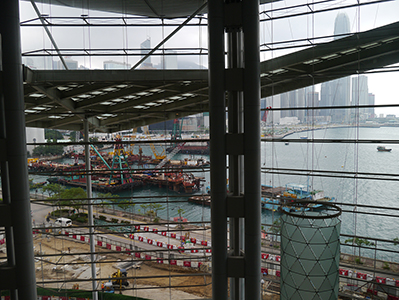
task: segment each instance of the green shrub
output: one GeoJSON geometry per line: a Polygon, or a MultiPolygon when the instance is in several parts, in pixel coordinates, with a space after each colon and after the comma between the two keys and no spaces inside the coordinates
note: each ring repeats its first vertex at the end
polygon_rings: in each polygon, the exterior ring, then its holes
{"type": "Polygon", "coordinates": [[[111,221],[113,223],[118,223],[119,220],[115,218],[112,218],[111,221]]]}
{"type": "Polygon", "coordinates": [[[69,210],[67,209],[62,209],[60,210],[56,210],[51,212],[50,215],[54,217],[58,217],[69,216],[69,210]]]}
{"type": "Polygon", "coordinates": [[[77,222],[82,223],[87,223],[88,219],[87,217],[77,217],[76,220],[77,222]]]}
{"type": "Polygon", "coordinates": [[[106,216],[102,215],[99,215],[99,219],[103,221],[106,221],[107,217],[106,219],[106,216]]]}
{"type": "Polygon", "coordinates": [[[80,213],[79,212],[78,217],[83,217],[88,218],[88,214],[86,213],[80,213]]]}
{"type": "Polygon", "coordinates": [[[128,221],[126,220],[121,220],[120,223],[123,224],[132,224],[128,221]]]}
{"type": "Polygon", "coordinates": [[[388,262],[384,262],[384,264],[382,268],[386,270],[390,270],[390,266],[388,262]]]}

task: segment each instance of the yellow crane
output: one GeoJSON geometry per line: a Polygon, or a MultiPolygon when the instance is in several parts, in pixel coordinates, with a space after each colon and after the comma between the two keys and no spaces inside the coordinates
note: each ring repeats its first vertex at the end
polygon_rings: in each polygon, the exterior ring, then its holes
{"type": "Polygon", "coordinates": [[[166,158],[165,150],[164,148],[160,154],[159,153],[156,149],[154,145],[155,144],[150,143],[150,146],[154,154],[155,159],[164,160],[162,159],[166,158]]]}
{"type": "MultiPolygon", "coordinates": [[[[160,160],[162,160],[167,157],[166,156],[165,149],[162,149],[162,151],[160,154],[156,149],[156,148],[153,143],[151,143],[149,144],[154,155],[154,158],[160,160]]],[[[144,133],[146,134],[148,139],[151,139],[151,137],[148,126],[144,126],[143,128],[144,133]]]]}

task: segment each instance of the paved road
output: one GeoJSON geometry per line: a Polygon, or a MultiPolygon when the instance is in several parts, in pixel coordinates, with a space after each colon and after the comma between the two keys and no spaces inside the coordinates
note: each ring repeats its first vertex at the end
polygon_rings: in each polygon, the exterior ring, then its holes
{"type": "Polygon", "coordinates": [[[34,224],[38,225],[39,224],[46,223],[46,216],[47,216],[49,212],[51,212],[53,208],[50,206],[45,205],[36,203],[31,203],[32,221],[32,223],[34,219],[34,224]]]}

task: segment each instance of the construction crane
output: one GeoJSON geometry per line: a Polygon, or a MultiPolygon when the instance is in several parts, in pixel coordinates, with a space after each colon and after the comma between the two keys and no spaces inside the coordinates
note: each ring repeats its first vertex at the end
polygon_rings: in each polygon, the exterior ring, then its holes
{"type": "Polygon", "coordinates": [[[157,151],[155,146],[153,146],[155,145],[151,143],[149,144],[154,154],[155,159],[162,160],[165,158],[166,158],[165,149],[162,149],[162,151],[159,155],[159,152],[157,151]]]}
{"type": "Polygon", "coordinates": [[[185,142],[178,144],[169,154],[169,155],[164,158],[156,167],[156,169],[162,168],[167,162],[171,160],[171,158],[177,154],[183,147],[185,144],[185,142]]]}
{"type": "MultiPolygon", "coordinates": [[[[154,158],[158,160],[162,160],[166,158],[165,149],[162,149],[162,151],[160,154],[157,150],[154,144],[152,143],[149,144],[154,155],[154,158]]],[[[144,126],[144,132],[149,140],[151,137],[149,131],[148,126],[144,126]]]]}
{"type": "MultiPolygon", "coordinates": [[[[174,119],[173,124],[173,126],[171,138],[172,140],[181,139],[182,139],[181,133],[182,131],[182,123],[181,125],[179,119],[174,119]]],[[[183,121],[181,122],[183,123],[183,121]]]]}
{"type": "Polygon", "coordinates": [[[270,109],[271,111],[272,107],[270,106],[265,108],[267,109],[265,110],[263,115],[262,118],[262,123],[263,121],[266,125],[267,119],[268,114],[270,109]]]}

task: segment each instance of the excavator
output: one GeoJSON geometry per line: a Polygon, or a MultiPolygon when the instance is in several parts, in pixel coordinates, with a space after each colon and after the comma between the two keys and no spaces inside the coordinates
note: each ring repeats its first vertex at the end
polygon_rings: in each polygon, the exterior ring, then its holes
{"type": "Polygon", "coordinates": [[[126,269],[118,269],[118,271],[114,272],[112,275],[112,284],[115,289],[117,289],[121,290],[128,286],[129,284],[129,283],[126,278],[127,277],[127,273],[126,269]]]}

